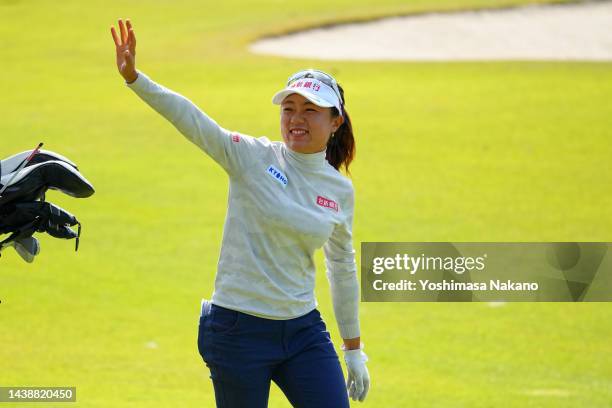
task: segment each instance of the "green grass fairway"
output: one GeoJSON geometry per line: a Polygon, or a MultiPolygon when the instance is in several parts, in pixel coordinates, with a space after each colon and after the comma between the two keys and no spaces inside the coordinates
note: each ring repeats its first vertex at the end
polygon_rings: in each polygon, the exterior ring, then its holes
{"type": "MultiPolygon", "coordinates": [[[[74,160],[98,191],[91,199],[78,200],[50,191],[48,199],[77,215],[84,225],[80,250],[74,254],[74,243],[41,236],[42,251],[33,264],[25,264],[12,249],[4,251],[0,263],[0,386],[77,386],[78,407],[214,407],[213,387],[196,345],[200,298],[211,296],[227,201],[228,179],[220,167],[188,141],[125,86],[116,69],[110,29],[119,17],[132,19],[138,40],[137,67],[156,81],[190,98],[225,128],[280,141],[278,108],[270,99],[293,71],[312,66],[334,73],[346,90],[347,109],[353,120],[357,141],[357,158],[352,167],[356,196],[354,243],[358,253],[361,241],[612,241],[612,63],[508,62],[472,63],[403,63],[319,62],[315,59],[288,59],[248,54],[245,46],[258,36],[326,23],[408,12],[522,4],[527,0],[376,0],[311,1],[299,6],[287,1],[93,1],[0,0],[0,113],[0,158],[35,147],[38,142],[74,160]]],[[[602,408],[612,406],[612,304],[511,303],[495,309],[486,304],[361,303],[361,326],[373,385],[363,406],[386,408],[602,408]]],[[[333,313],[321,252],[317,254],[317,293],[321,311],[339,351],[341,342],[333,313]]],[[[270,399],[270,408],[291,407],[274,383],[270,399]]],[[[23,403],[17,407],[52,406],[23,403]]]]}

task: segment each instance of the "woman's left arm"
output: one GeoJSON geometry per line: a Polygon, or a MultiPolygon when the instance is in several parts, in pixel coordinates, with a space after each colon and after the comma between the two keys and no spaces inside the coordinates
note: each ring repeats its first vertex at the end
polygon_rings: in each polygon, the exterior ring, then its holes
{"type": "Polygon", "coordinates": [[[352,240],[352,230],[354,206],[354,191],[351,185],[351,191],[348,198],[344,202],[340,209],[345,215],[345,221],[335,226],[332,235],[323,247],[327,274],[330,284],[333,307],[340,333],[344,342],[342,347],[348,372],[347,388],[350,396],[353,400],[363,401],[369,389],[370,383],[369,374],[365,363],[369,360],[363,350],[363,345],[360,340],[359,310],[359,283],[357,277],[357,270],[352,240]]]}
{"type": "Polygon", "coordinates": [[[359,283],[357,277],[357,270],[352,240],[352,232],[354,201],[354,193],[351,185],[351,192],[345,200],[340,201],[340,210],[344,217],[344,222],[335,225],[331,236],[323,247],[327,277],[330,284],[333,307],[341,337],[352,346],[355,339],[360,339],[359,308],[359,283]]]}

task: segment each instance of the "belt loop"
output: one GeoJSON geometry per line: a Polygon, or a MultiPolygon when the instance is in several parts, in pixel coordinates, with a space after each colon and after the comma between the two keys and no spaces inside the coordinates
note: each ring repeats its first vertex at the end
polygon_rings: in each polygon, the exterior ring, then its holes
{"type": "Polygon", "coordinates": [[[202,298],[201,303],[201,311],[200,316],[207,316],[210,312],[212,306],[212,302],[206,299],[202,298]]]}

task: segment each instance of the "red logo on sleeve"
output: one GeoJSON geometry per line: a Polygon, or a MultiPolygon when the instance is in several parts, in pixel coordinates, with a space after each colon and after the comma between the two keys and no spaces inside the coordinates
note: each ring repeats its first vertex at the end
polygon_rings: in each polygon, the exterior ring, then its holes
{"type": "Polygon", "coordinates": [[[321,196],[317,196],[317,204],[323,207],[329,208],[337,212],[338,212],[338,204],[334,201],[321,196]]]}
{"type": "Polygon", "coordinates": [[[240,140],[240,136],[238,134],[234,133],[231,137],[233,142],[238,143],[240,140]]]}

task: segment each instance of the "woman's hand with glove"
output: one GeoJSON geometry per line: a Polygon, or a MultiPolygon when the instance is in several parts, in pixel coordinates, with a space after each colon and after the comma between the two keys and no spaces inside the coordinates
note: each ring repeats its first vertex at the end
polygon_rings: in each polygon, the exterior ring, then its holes
{"type": "Polygon", "coordinates": [[[355,401],[363,402],[368,392],[370,385],[370,380],[369,373],[366,366],[368,359],[367,355],[363,351],[363,342],[360,348],[357,349],[347,350],[343,344],[342,348],[348,373],[347,388],[349,395],[349,397],[355,401]]]}

